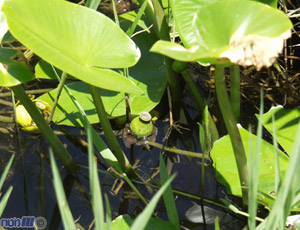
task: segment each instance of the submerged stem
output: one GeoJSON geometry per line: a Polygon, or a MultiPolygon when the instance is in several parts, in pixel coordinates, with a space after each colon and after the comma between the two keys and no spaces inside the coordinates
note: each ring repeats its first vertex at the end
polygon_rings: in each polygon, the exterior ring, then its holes
{"type": "Polygon", "coordinates": [[[246,156],[241,138],[233,112],[230,103],[225,82],[224,75],[224,66],[217,64],[215,74],[215,80],[217,96],[220,107],[226,127],[229,134],[235,157],[239,175],[242,192],[243,203],[247,205],[248,199],[249,177],[248,165],[246,156]]]}

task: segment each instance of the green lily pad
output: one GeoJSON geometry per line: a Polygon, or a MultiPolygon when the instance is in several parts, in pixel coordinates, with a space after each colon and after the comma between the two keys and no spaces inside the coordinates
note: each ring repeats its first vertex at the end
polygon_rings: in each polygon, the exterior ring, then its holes
{"type": "Polygon", "coordinates": [[[225,63],[233,63],[246,66],[254,65],[259,69],[265,66],[270,66],[282,50],[283,46],[283,41],[290,36],[290,29],[293,27],[291,22],[284,13],[267,5],[260,3],[246,0],[218,1],[207,3],[207,1],[191,0],[180,1],[174,0],[173,8],[175,21],[178,28],[179,35],[185,46],[181,48],[174,45],[167,46],[164,41],[159,41],[152,47],[152,51],[168,56],[174,59],[185,61],[195,61],[195,59],[204,63],[216,64],[225,63]],[[191,56],[183,60],[182,55],[188,56],[188,52],[191,56]]]}
{"type": "MultiPolygon", "coordinates": [[[[62,71],[59,69],[53,66],[53,68],[50,64],[43,60],[41,60],[36,64],[35,69],[35,76],[36,78],[47,79],[53,79],[57,80],[57,78],[56,73],[60,78],[62,74],[62,71]]],[[[67,75],[67,79],[71,79],[75,80],[76,79],[69,75],[67,75]]]]}
{"type": "Polygon", "coordinates": [[[8,30],[8,26],[4,15],[1,9],[3,4],[4,0],[0,0],[0,42],[1,42],[4,36],[8,30]]]}
{"type": "Polygon", "coordinates": [[[192,44],[198,45],[199,41],[197,41],[197,37],[194,34],[194,30],[192,26],[191,27],[191,22],[193,22],[198,10],[205,5],[210,4],[218,0],[173,0],[172,8],[175,20],[177,30],[182,41],[185,46],[185,47],[189,48],[195,45],[192,44]]]}
{"type": "Polygon", "coordinates": [[[7,48],[1,48],[0,46],[0,86],[4,86],[9,87],[21,84],[22,83],[34,79],[33,75],[26,66],[13,60],[12,60],[18,53],[18,51],[7,48]]]}
{"type": "MultiPolygon", "coordinates": [[[[143,33],[134,37],[134,41],[141,47],[142,57],[136,65],[129,69],[129,79],[136,83],[143,91],[144,95],[129,93],[131,111],[133,115],[138,115],[144,111],[149,112],[159,103],[164,92],[167,82],[165,68],[163,61],[163,57],[153,53],[149,53],[149,50],[156,40],[151,34],[143,33]]],[[[69,97],[63,90],[54,115],[53,120],[55,123],[75,126],[81,126],[76,109],[69,97]]],[[[72,94],[78,101],[86,112],[89,120],[92,123],[100,122],[96,113],[94,104],[86,83],[82,82],[74,83],[68,84],[68,87],[72,94]]],[[[100,89],[104,106],[108,115],[111,117],[117,117],[126,115],[126,109],[124,97],[124,93],[118,93],[100,89]]],[[[49,103],[52,105],[58,90],[54,90],[38,98],[49,103]]]]}
{"type": "Polygon", "coordinates": [[[135,65],[140,57],[140,52],[133,41],[111,20],[104,15],[88,8],[67,1],[55,0],[50,1],[28,0],[6,0],[3,5],[2,10],[5,14],[9,29],[16,38],[35,53],[46,61],[52,64],[58,68],[81,80],[98,87],[115,91],[143,93],[133,82],[114,71],[107,68],[123,68],[135,65]]]}
{"type": "MultiPolygon", "coordinates": [[[[213,165],[217,172],[217,180],[224,185],[225,185],[227,192],[233,195],[242,197],[242,195],[238,172],[235,158],[231,144],[229,135],[226,135],[214,143],[213,148],[211,152],[211,156],[213,160],[213,165]]],[[[260,163],[259,180],[258,191],[260,194],[258,197],[258,201],[268,207],[272,207],[273,199],[267,197],[269,195],[273,195],[275,190],[275,174],[274,149],[273,145],[263,140],[262,139],[261,148],[260,163]],[[266,196],[262,194],[266,194],[266,196]]],[[[257,138],[254,134],[250,134],[248,131],[241,127],[239,127],[239,131],[243,142],[247,157],[249,163],[249,135],[253,136],[252,137],[252,141],[253,145],[252,147],[254,152],[256,145],[256,138],[257,138]]],[[[278,150],[278,154],[281,173],[283,175],[288,165],[289,158],[282,151],[278,150]]]]}
{"type": "Polygon", "coordinates": [[[276,132],[276,137],[278,142],[284,149],[287,153],[291,153],[292,148],[294,140],[297,130],[300,119],[300,107],[297,107],[293,109],[285,109],[281,106],[276,106],[278,107],[272,107],[267,113],[263,115],[263,123],[265,128],[273,135],[272,114],[274,113],[276,132]]]}

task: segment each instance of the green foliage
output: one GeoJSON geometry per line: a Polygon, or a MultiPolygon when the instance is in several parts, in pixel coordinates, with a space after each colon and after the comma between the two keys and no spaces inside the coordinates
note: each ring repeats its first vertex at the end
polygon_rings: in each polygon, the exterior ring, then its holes
{"type": "Polygon", "coordinates": [[[88,83],[99,87],[115,91],[143,93],[133,82],[114,71],[106,68],[122,68],[135,65],[140,57],[140,52],[134,43],[118,26],[105,16],[95,11],[66,1],[56,0],[51,1],[27,0],[13,0],[4,2],[2,10],[5,14],[11,33],[22,43],[42,58],[62,70],[88,83]]]}
{"type": "Polygon", "coordinates": [[[4,86],[8,87],[18,85],[24,82],[32,80],[34,78],[32,74],[24,64],[14,61],[13,59],[19,52],[16,50],[5,48],[0,47],[0,86],[4,86]]]}
{"type": "MultiPolygon", "coordinates": [[[[143,229],[148,230],[152,230],[156,229],[158,230],[162,229],[167,230],[173,230],[174,228],[174,224],[173,226],[170,222],[164,221],[161,219],[157,217],[151,217],[149,220],[149,221],[146,226],[147,227],[142,228],[142,227],[137,229],[141,230],[143,229]]],[[[114,230],[120,230],[118,229],[127,230],[132,229],[130,226],[133,224],[134,220],[129,215],[125,214],[126,215],[122,215],[113,220],[112,223],[111,229],[114,230]]]]}
{"type": "MultiPolygon", "coordinates": [[[[163,195],[164,200],[168,216],[170,223],[172,223],[174,225],[174,229],[179,229],[179,219],[176,207],[174,196],[171,185],[170,184],[163,195]]],[[[163,159],[162,155],[160,155],[160,178],[162,183],[166,183],[168,178],[168,174],[166,166],[163,159]]]]}
{"type": "MultiPolygon", "coordinates": [[[[0,202],[0,217],[1,217],[3,212],[5,208],[10,195],[13,189],[13,188],[11,185],[6,192],[2,197],[1,201],[0,202]]],[[[12,164],[14,159],[14,155],[12,155],[3,172],[0,179],[0,190],[1,190],[5,180],[8,174],[10,168],[12,164]]]]}
{"type": "MultiPolygon", "coordinates": [[[[166,76],[166,71],[163,62],[163,58],[159,55],[149,52],[149,50],[156,40],[153,36],[145,33],[134,36],[134,41],[141,47],[142,56],[137,65],[129,69],[129,79],[137,84],[143,91],[143,95],[133,93],[129,94],[131,111],[132,115],[138,115],[144,111],[150,112],[160,101],[165,89],[167,81],[166,76]]],[[[61,124],[77,126],[81,126],[76,108],[69,97],[66,92],[62,92],[58,105],[54,115],[53,120],[56,124],[61,124]]],[[[89,91],[87,84],[83,82],[77,82],[66,85],[69,90],[82,106],[86,113],[91,124],[99,121],[92,98],[89,91]]],[[[109,117],[118,117],[126,115],[126,105],[123,93],[118,93],[101,89],[100,91],[105,109],[109,117]]],[[[50,78],[55,78],[53,70],[48,65],[41,63],[35,68],[38,72],[38,76],[42,77],[46,75],[50,78]]],[[[39,99],[47,102],[52,105],[57,93],[57,88],[49,93],[42,95],[39,99]]]]}
{"type": "Polygon", "coordinates": [[[97,168],[97,161],[96,161],[93,149],[94,149],[92,133],[91,126],[88,126],[87,133],[88,131],[88,149],[89,169],[90,187],[92,198],[92,205],[93,211],[95,218],[95,229],[98,230],[104,229],[104,210],[103,205],[102,196],[97,168]]]}
{"type": "Polygon", "coordinates": [[[2,7],[2,3],[3,5],[4,0],[0,0],[0,42],[1,42],[4,36],[8,30],[8,26],[5,18],[3,13],[1,9],[2,7]]]}
{"type": "MultiPolygon", "coordinates": [[[[230,144],[229,134],[216,141],[213,148],[211,152],[211,156],[214,162],[213,166],[214,166],[217,171],[217,180],[225,185],[227,192],[236,196],[240,196],[242,195],[239,181],[239,177],[235,160],[232,148],[230,144]]],[[[275,190],[275,185],[274,181],[275,177],[275,163],[274,158],[273,145],[263,140],[262,139],[261,146],[260,166],[259,173],[259,180],[258,191],[260,194],[258,197],[258,201],[264,205],[269,208],[272,206],[273,200],[263,195],[263,194],[273,194],[275,190]]],[[[251,135],[252,143],[252,148],[255,148],[257,141],[257,137],[253,134],[250,134],[248,131],[240,127],[239,130],[246,153],[249,162],[249,151],[250,147],[249,136],[251,135]]],[[[288,165],[289,158],[282,152],[278,149],[278,155],[280,164],[281,174],[283,175],[288,165]]]]}
{"type": "Polygon", "coordinates": [[[283,39],[289,37],[292,24],[286,15],[282,12],[266,5],[244,0],[222,1],[212,1],[208,4],[204,1],[189,0],[179,1],[174,0],[173,7],[175,22],[181,39],[186,48],[181,47],[177,44],[159,41],[152,47],[151,51],[163,54],[175,59],[183,61],[200,61],[203,63],[217,64],[230,62],[242,65],[256,65],[259,69],[262,66],[269,66],[272,58],[278,54],[282,49],[283,39]],[[261,15],[268,15],[263,21],[261,15]],[[253,45],[258,48],[252,50],[253,45]]]}
{"type": "Polygon", "coordinates": [[[285,227],[287,216],[289,215],[296,198],[298,199],[296,195],[299,194],[300,167],[299,160],[300,162],[300,124],[298,127],[294,141],[288,166],[285,175],[284,179],[280,187],[274,204],[270,213],[266,219],[257,229],[284,229],[285,227]]]}
{"type": "Polygon", "coordinates": [[[277,1],[279,0],[253,0],[251,1],[255,1],[267,4],[273,7],[273,8],[277,8],[277,1]]]}
{"type": "MultiPolygon", "coordinates": [[[[136,218],[130,229],[133,230],[139,230],[146,229],[147,224],[150,219],[153,212],[160,198],[166,190],[171,183],[175,177],[175,175],[172,175],[162,186],[153,197],[150,202],[145,208],[141,214],[136,218]]],[[[165,228],[168,229],[174,229],[174,227],[170,222],[169,228],[165,228]]]]}
{"type": "Polygon", "coordinates": [[[274,114],[276,132],[276,136],[277,140],[287,153],[290,154],[291,152],[294,140],[294,135],[296,134],[298,126],[300,119],[300,107],[297,107],[293,109],[285,109],[281,106],[276,106],[278,107],[272,107],[263,117],[263,123],[266,129],[273,135],[274,135],[273,127],[272,122],[272,114],[274,114]]]}
{"type": "Polygon", "coordinates": [[[74,220],[69,207],[68,204],[61,179],[60,176],[58,168],[56,164],[52,149],[50,149],[50,157],[53,179],[54,188],[60,213],[61,215],[63,224],[65,229],[76,230],[76,228],[74,220]]]}

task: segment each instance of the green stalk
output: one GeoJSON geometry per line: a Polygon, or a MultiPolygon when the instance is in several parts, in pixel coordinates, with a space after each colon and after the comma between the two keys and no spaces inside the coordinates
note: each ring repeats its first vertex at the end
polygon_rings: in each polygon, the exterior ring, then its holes
{"type": "Polygon", "coordinates": [[[236,121],[230,103],[225,82],[224,73],[224,65],[216,65],[215,78],[216,89],[218,101],[223,117],[227,130],[229,134],[235,157],[239,175],[242,192],[243,203],[247,205],[248,199],[249,177],[249,173],[247,160],[243,145],[240,134],[238,130],[236,121]]]}
{"type": "Polygon", "coordinates": [[[76,174],[79,168],[77,164],[72,158],[71,156],[64,147],[59,138],[55,135],[53,131],[43,117],[29,97],[27,95],[22,87],[23,86],[18,85],[10,88],[14,91],[14,93],[18,98],[24,106],[30,115],[49,144],[53,149],[57,155],[59,159],[64,165],[68,171],[72,174],[76,174]]]}
{"type": "Polygon", "coordinates": [[[237,122],[239,121],[240,117],[240,70],[238,65],[231,65],[230,68],[230,99],[233,111],[233,113],[237,122]]]}
{"type": "Polygon", "coordinates": [[[145,10],[145,13],[147,17],[151,24],[153,24],[153,27],[156,34],[159,35],[159,31],[158,26],[156,19],[156,18],[153,7],[150,5],[148,0],[138,0],[137,1],[141,7],[145,1],[147,1],[148,2],[145,10]]]}
{"type": "Polygon", "coordinates": [[[155,142],[149,141],[145,141],[145,144],[147,144],[154,147],[170,152],[172,152],[176,154],[188,156],[189,157],[204,158],[210,161],[211,161],[210,157],[202,153],[198,153],[185,150],[178,149],[170,147],[166,147],[163,145],[155,142]]]}
{"type": "Polygon", "coordinates": [[[50,114],[48,118],[48,122],[51,122],[54,115],[55,110],[60,96],[64,85],[66,81],[67,77],[67,73],[65,72],[63,72],[61,76],[61,79],[57,88],[57,94],[52,106],[52,108],[50,114]]]}
{"type": "Polygon", "coordinates": [[[135,173],[132,167],[124,153],[116,138],[114,133],[113,132],[111,125],[107,117],[107,116],[101,97],[100,93],[97,87],[89,85],[89,89],[93,98],[98,116],[106,138],[110,147],[110,148],[117,159],[123,170],[130,175],[134,177],[135,173]]]}
{"type": "MultiPolygon", "coordinates": [[[[211,142],[210,143],[210,147],[213,145],[214,141],[218,140],[219,139],[219,135],[217,129],[213,120],[208,110],[208,106],[205,100],[203,100],[202,96],[199,91],[195,83],[192,79],[188,71],[189,70],[185,70],[182,72],[181,73],[186,83],[194,96],[197,103],[200,108],[200,111],[203,112],[204,116],[202,117],[207,118],[209,119],[205,121],[204,122],[205,128],[206,140],[211,142]],[[208,138],[209,131],[212,138],[212,141],[211,138],[208,138]],[[207,110],[207,114],[205,116],[204,111],[207,110]]],[[[209,152],[209,151],[210,150],[206,151],[209,152]]]]}

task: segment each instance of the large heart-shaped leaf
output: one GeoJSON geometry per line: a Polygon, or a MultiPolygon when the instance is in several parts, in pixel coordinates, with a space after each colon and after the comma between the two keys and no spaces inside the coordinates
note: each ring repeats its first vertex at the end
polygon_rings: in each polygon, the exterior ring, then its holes
{"type": "Polygon", "coordinates": [[[198,44],[197,38],[194,34],[194,30],[191,26],[192,21],[193,22],[196,15],[199,9],[205,5],[209,4],[214,2],[218,0],[173,0],[172,8],[177,30],[184,45],[188,48],[192,46],[194,45],[192,44],[198,44]]]}
{"type": "MultiPolygon", "coordinates": [[[[153,53],[149,53],[149,49],[156,40],[151,34],[143,33],[134,37],[134,41],[138,44],[142,52],[142,57],[136,65],[129,69],[129,78],[139,86],[143,91],[145,95],[133,94],[134,93],[129,94],[131,111],[132,115],[137,115],[144,111],[150,112],[160,101],[165,89],[167,82],[165,68],[163,61],[163,57],[153,53]]],[[[59,103],[52,120],[58,124],[72,125],[79,126],[80,122],[77,116],[77,110],[67,94],[63,91],[60,97],[59,103]]],[[[81,105],[86,112],[89,120],[91,123],[95,123],[99,121],[96,113],[94,104],[88,88],[86,84],[82,82],[68,84],[68,88],[81,105]]],[[[110,117],[117,117],[126,115],[126,110],[124,98],[124,93],[118,93],[101,89],[100,91],[106,111],[110,117]]],[[[38,98],[51,104],[52,104],[58,90],[53,90],[53,91],[38,98]]],[[[38,66],[38,72],[40,76],[54,73],[51,71],[47,71],[48,67],[44,64],[38,66]]]]}
{"type": "MultiPolygon", "coordinates": [[[[231,144],[229,135],[226,135],[214,143],[213,148],[211,152],[211,156],[213,160],[213,165],[217,172],[217,180],[221,183],[225,185],[227,192],[236,196],[242,196],[241,189],[237,167],[235,158],[231,144]]],[[[274,194],[275,188],[275,166],[274,149],[273,145],[263,140],[262,139],[261,148],[259,179],[258,191],[262,194],[274,194]]],[[[249,151],[250,147],[249,142],[249,136],[252,136],[252,144],[253,153],[256,147],[256,136],[250,133],[243,128],[239,127],[239,130],[244,146],[248,160],[249,162],[249,151]]],[[[281,174],[283,175],[288,165],[288,161],[289,159],[282,151],[278,150],[278,154],[280,166],[281,174]]],[[[273,199],[269,199],[265,196],[259,196],[258,200],[260,202],[268,207],[271,207],[273,199]]]]}
{"type": "Polygon", "coordinates": [[[189,2],[185,8],[180,9],[181,1],[174,0],[174,17],[181,38],[186,48],[185,50],[177,48],[174,45],[163,49],[162,41],[157,42],[152,48],[152,51],[163,54],[178,60],[176,52],[181,56],[183,52],[191,52],[190,61],[195,61],[195,57],[198,57],[198,61],[214,64],[226,62],[231,62],[242,65],[254,65],[259,69],[263,66],[270,66],[281,51],[283,47],[283,40],[289,37],[292,24],[286,15],[280,11],[261,3],[245,0],[217,1],[207,4],[207,1],[186,0],[183,2],[189,2]],[[192,5],[200,3],[200,7],[192,5]]]}
{"type": "Polygon", "coordinates": [[[2,9],[5,14],[11,33],[26,46],[48,62],[77,78],[95,86],[116,91],[142,93],[141,91],[133,82],[114,71],[104,68],[122,68],[132,66],[137,62],[140,56],[140,52],[132,40],[112,21],[102,14],[90,9],[66,1],[58,0],[6,0],[3,5],[2,9]]]}
{"type": "Polygon", "coordinates": [[[7,31],[8,31],[8,26],[6,20],[2,11],[1,8],[4,1],[5,0],[0,0],[0,41],[1,43],[2,39],[7,31]]]}
{"type": "Polygon", "coordinates": [[[276,132],[276,137],[278,142],[284,149],[289,155],[291,152],[294,140],[296,134],[300,119],[300,107],[299,107],[292,109],[285,109],[281,106],[276,106],[278,107],[272,107],[263,117],[263,123],[265,128],[273,135],[274,135],[273,130],[272,118],[272,114],[274,113],[276,132]]]}
{"type": "Polygon", "coordinates": [[[0,86],[4,86],[9,87],[21,84],[23,82],[25,82],[33,79],[34,77],[33,75],[26,66],[11,59],[19,53],[17,52],[19,51],[6,48],[1,48],[0,46],[0,86]]]}

